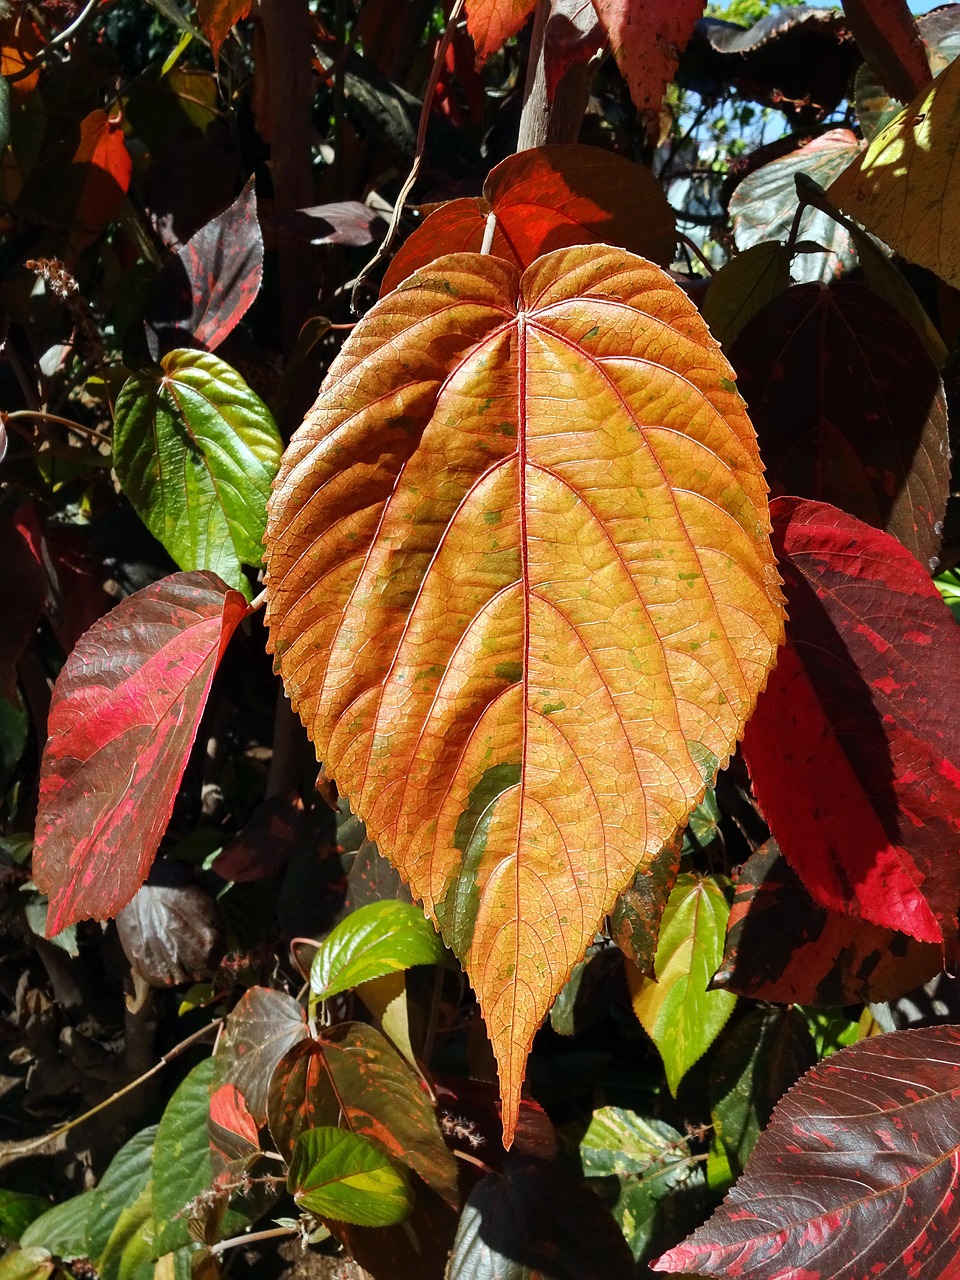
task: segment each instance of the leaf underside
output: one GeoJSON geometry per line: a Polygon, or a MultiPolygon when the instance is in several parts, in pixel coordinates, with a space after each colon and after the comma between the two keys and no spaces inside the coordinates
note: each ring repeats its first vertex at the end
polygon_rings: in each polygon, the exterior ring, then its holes
{"type": "Polygon", "coordinates": [[[779,588],[767,537],[766,492],[752,431],[725,361],[692,305],[658,268],[621,250],[587,245],[548,253],[519,277],[507,262],[471,254],[440,259],[379,303],[354,331],[287,452],[271,504],[267,538],[270,639],[285,686],[328,769],[464,964],[479,998],[500,1068],[507,1142],[513,1131],[527,1052],[534,1032],[620,890],[677,829],[735,743],[772,662],[783,631],[779,588]]]}

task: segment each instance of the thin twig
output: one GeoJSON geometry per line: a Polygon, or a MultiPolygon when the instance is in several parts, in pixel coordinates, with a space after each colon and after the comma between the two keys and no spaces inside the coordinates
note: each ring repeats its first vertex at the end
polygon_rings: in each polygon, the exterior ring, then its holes
{"type": "Polygon", "coordinates": [[[295,1234],[298,1228],[285,1226],[266,1229],[261,1231],[244,1234],[221,1241],[210,1246],[209,1251],[212,1255],[217,1256],[229,1249],[248,1244],[295,1234]]]}
{"type": "Polygon", "coordinates": [[[75,433],[86,436],[101,444],[110,445],[111,439],[95,429],[79,424],[55,414],[40,410],[21,409],[8,413],[0,414],[0,421],[7,422],[26,419],[51,422],[62,426],[75,433]]]}
{"type": "Polygon", "coordinates": [[[41,1148],[110,1106],[157,1074],[170,1062],[179,1056],[188,1048],[220,1025],[223,1019],[219,1017],[181,1041],[159,1059],[153,1067],[89,1110],[62,1125],[45,1135],[21,1144],[4,1148],[2,1154],[4,1159],[26,1155],[41,1148]]]}
{"type": "Polygon", "coordinates": [[[386,235],[374,256],[361,271],[354,285],[351,297],[351,309],[357,314],[356,298],[359,288],[367,277],[390,254],[406,201],[419,175],[425,148],[427,132],[433,100],[446,53],[465,4],[465,0],[456,0],[437,51],[422,103],[415,153],[409,174],[398,195],[386,235]]]}
{"type": "Polygon", "coordinates": [[[9,82],[14,83],[29,76],[49,55],[55,48],[63,44],[76,35],[98,6],[101,0],[88,0],[88,3],[73,22],[49,41],[32,60],[17,72],[7,76],[9,82]]]}
{"type": "Polygon", "coordinates": [[[689,237],[682,233],[678,233],[678,241],[683,244],[694,253],[709,273],[711,277],[717,275],[717,270],[709,261],[704,254],[699,246],[689,237]]]}

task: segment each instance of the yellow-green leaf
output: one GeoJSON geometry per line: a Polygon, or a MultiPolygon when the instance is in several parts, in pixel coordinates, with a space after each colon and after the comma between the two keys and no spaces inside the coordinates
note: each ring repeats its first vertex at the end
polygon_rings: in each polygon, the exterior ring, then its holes
{"type": "Polygon", "coordinates": [[[904,257],[932,270],[953,287],[960,287],[960,185],[957,181],[957,152],[960,135],[960,58],[953,62],[873,139],[866,151],[830,185],[828,196],[904,257]]]}
{"type": "Polygon", "coordinates": [[[729,905],[717,880],[684,873],[678,878],[664,912],[654,965],[656,980],[645,977],[629,960],[625,962],[635,1014],[659,1051],[665,1067],[668,1085],[674,1096],[684,1075],[704,1054],[724,1026],[737,1000],[728,990],[708,991],[708,984],[721,963],[729,905]]]}
{"type": "Polygon", "coordinates": [[[271,505],[266,539],[271,642],[284,683],[329,772],[464,964],[477,993],[499,1064],[507,1144],[512,1138],[526,1058],[536,1029],[619,893],[683,823],[741,734],[782,638],[782,607],[757,444],[730,369],[693,305],[661,270],[623,250],[591,245],[552,251],[520,274],[508,263],[473,253],[439,258],[379,302],[352,333],[283,462],[271,505]]]}

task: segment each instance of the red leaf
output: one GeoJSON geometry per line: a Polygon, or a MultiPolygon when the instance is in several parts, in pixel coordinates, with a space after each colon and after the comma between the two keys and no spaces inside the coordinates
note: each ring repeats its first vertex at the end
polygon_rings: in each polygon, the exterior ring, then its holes
{"type": "Polygon", "coordinates": [[[266,879],[284,868],[290,860],[305,832],[303,802],[294,790],[288,790],[270,797],[257,807],[241,831],[225,846],[212,865],[212,870],[225,881],[248,882],[266,879]]]}
{"type": "Polygon", "coordinates": [[[227,1083],[212,1091],[208,1121],[208,1132],[212,1150],[224,1164],[237,1160],[246,1161],[260,1152],[258,1127],[241,1093],[234,1083],[227,1083]]]}
{"type": "Polygon", "coordinates": [[[99,234],[116,216],[130,183],[132,163],[118,118],[108,117],[104,111],[98,109],[87,115],[82,122],[80,143],[73,157],[73,166],[83,166],[79,197],[74,218],[84,233],[99,234]]]}
{"type": "Polygon", "coordinates": [[[642,113],[658,113],[667,84],[671,81],[678,65],[679,56],[689,41],[704,10],[703,0],[606,0],[593,0],[620,71],[629,88],[633,102],[642,113]]]}
{"type": "Polygon", "coordinates": [[[256,1125],[266,1124],[268,1092],[274,1070],[289,1049],[309,1035],[304,1011],[294,998],[282,992],[255,986],[246,992],[229,1015],[215,1050],[214,1087],[233,1084],[242,1095],[256,1125]]]}
{"type": "Polygon", "coordinates": [[[950,469],[945,396],[940,376],[912,324],[889,302],[860,284],[842,281],[827,288],[811,283],[788,289],[764,307],[745,325],[734,345],[730,359],[738,374],[738,387],[747,402],[773,489],[832,503],[899,538],[925,566],[935,567],[949,488],[950,469]]]}
{"type": "Polygon", "coordinates": [[[467,0],[466,6],[468,30],[474,42],[478,67],[493,53],[500,49],[506,40],[518,33],[535,7],[537,0],[467,0]]]}
{"type": "Polygon", "coordinates": [[[215,63],[218,63],[220,48],[234,25],[248,16],[250,12],[252,0],[197,0],[197,16],[204,33],[210,42],[215,63]]]}
{"type": "Polygon", "coordinates": [[[960,858],[956,857],[960,816],[960,630],[922,566],[895,539],[825,504],[790,497],[772,502],[773,538],[787,599],[787,642],[747,729],[742,745],[757,797],[781,849],[816,903],[935,943],[953,931],[960,886],[960,858]]]}
{"type": "Polygon", "coordinates": [[[881,80],[893,97],[909,103],[932,79],[923,40],[906,0],[844,0],[844,14],[856,40],[870,67],[880,74],[881,80]]]}
{"type": "Polygon", "coordinates": [[[647,169],[616,155],[581,144],[556,144],[524,151],[498,164],[485,179],[483,199],[456,199],[430,214],[398,251],[384,278],[381,295],[388,293],[410,274],[443,254],[481,251],[488,212],[494,211],[497,222],[491,252],[524,269],[540,256],[552,250],[576,244],[603,242],[616,245],[668,266],[677,245],[673,215],[658,182],[647,169]]]}
{"type": "Polygon", "coordinates": [[[208,351],[213,351],[237,325],[255,299],[261,285],[264,248],[258,220],[254,185],[252,177],[232,204],[195,233],[163,269],[154,284],[144,318],[154,358],[183,343],[185,336],[208,351]]]}
{"type": "Polygon", "coordinates": [[[935,976],[941,969],[941,948],[850,916],[827,911],[814,903],[772,840],[749,858],[737,875],[722,964],[711,985],[757,1000],[824,1007],[892,1000],[935,976]]]}
{"type": "Polygon", "coordinates": [[[779,1103],[769,1126],[761,1135],[743,1175],[714,1216],[686,1241],[651,1263],[653,1270],[753,1280],[943,1280],[958,1275],[960,1135],[960,1028],[946,1026],[874,1037],[837,1053],[809,1072],[779,1103]]]}
{"type": "Polygon", "coordinates": [[[77,920],[112,916],[130,901],[145,878],[166,827],[215,670],[227,642],[246,612],[246,601],[211,572],[176,573],[126,599],[87,631],[70,655],[55,684],[49,720],[49,737],[42,761],[34,863],[35,881],[50,897],[48,929],[51,936],[77,920]]]}

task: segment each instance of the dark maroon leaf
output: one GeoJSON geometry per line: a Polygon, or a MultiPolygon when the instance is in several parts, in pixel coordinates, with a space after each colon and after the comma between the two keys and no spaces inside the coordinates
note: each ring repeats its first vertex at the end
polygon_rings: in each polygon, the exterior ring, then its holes
{"type": "Polygon", "coordinates": [[[51,936],[81,918],[107,919],[130,901],[144,879],[165,831],[217,664],[235,628],[247,613],[246,600],[209,571],[174,574],[122,601],[83,635],[62,669],[54,689],[41,774],[33,869],[36,883],[49,897],[48,929],[51,936]]]}
{"type": "Polygon", "coordinates": [[[656,1270],[755,1280],[942,1280],[957,1276],[960,1235],[960,1118],[960,1027],[937,1027],[872,1038],[837,1053],[812,1070],[780,1102],[766,1131],[761,1135],[744,1174],[715,1215],[692,1236],[650,1265],[656,1270]]]}
{"type": "MultiPolygon", "coordinates": [[[[416,1186],[416,1198],[412,1212],[401,1224],[387,1227],[369,1228],[334,1222],[329,1224],[352,1258],[364,1270],[356,1272],[357,1280],[370,1280],[372,1276],[405,1280],[455,1280],[447,1274],[446,1265],[457,1226],[457,1212],[428,1186],[416,1186]]],[[[344,1272],[343,1280],[352,1280],[354,1272],[344,1272]]]]}
{"type": "Polygon", "coordinates": [[[291,790],[274,795],[259,805],[238,835],[227,844],[212,864],[212,870],[224,880],[241,883],[265,879],[283,869],[289,861],[304,831],[303,801],[291,790]]]}
{"type": "Polygon", "coordinates": [[[247,991],[229,1015],[215,1051],[214,1091],[227,1084],[233,1084],[242,1096],[251,1115],[258,1126],[266,1124],[268,1092],[274,1070],[286,1052],[308,1035],[305,1013],[298,1002],[284,993],[261,987],[254,987],[247,991]]]}
{"type": "Polygon", "coordinates": [[[825,1007],[890,1000],[930,979],[941,970],[941,949],[936,945],[919,942],[900,932],[874,925],[858,918],[825,910],[812,900],[772,839],[741,867],[735,879],[734,901],[728,923],[723,962],[712,983],[753,999],[825,1007]]]}
{"type": "Polygon", "coordinates": [[[116,924],[122,947],[133,970],[150,985],[159,987],[204,980],[214,972],[223,948],[223,941],[216,906],[210,894],[173,864],[159,863],[154,866],[148,881],[116,916],[116,924]]]}
{"type": "Polygon", "coordinates": [[[195,345],[212,352],[236,326],[252,304],[260,288],[263,264],[263,243],[258,221],[254,181],[252,177],[232,204],[193,235],[164,266],[152,289],[144,318],[151,355],[156,359],[176,347],[195,345]]]}
{"type": "Polygon", "coordinates": [[[269,221],[270,230],[285,232],[314,245],[337,244],[352,246],[364,246],[382,238],[386,228],[386,223],[381,213],[359,201],[341,201],[296,210],[290,213],[271,217],[269,221]]]}
{"type": "Polygon", "coordinates": [[[391,863],[380,854],[375,843],[365,838],[356,852],[348,875],[346,900],[343,905],[343,913],[347,914],[361,906],[386,899],[413,902],[409,889],[391,863]]]}
{"type": "MultiPolygon", "coordinates": [[[[437,1096],[437,1108],[443,1131],[452,1146],[463,1151],[481,1154],[484,1163],[495,1169],[500,1169],[507,1156],[502,1144],[501,1102],[497,1085],[490,1081],[448,1077],[434,1079],[437,1096]]],[[[550,1161],[558,1154],[558,1139],[553,1125],[543,1108],[529,1097],[522,1097],[515,1138],[511,1149],[513,1153],[550,1161]]]]}
{"type": "Polygon", "coordinates": [[[872,525],[894,534],[931,570],[936,564],[949,485],[949,457],[945,396],[940,377],[913,325],[890,303],[860,284],[842,281],[827,288],[812,283],[787,290],[761,309],[742,329],[730,353],[741,393],[748,403],[773,491],[829,501],[872,525]]]}
{"type": "Polygon", "coordinates": [[[597,1280],[628,1280],[636,1274],[633,1258],[616,1222],[599,1197],[555,1164],[527,1156],[512,1155],[505,1161],[502,1172],[483,1178],[471,1191],[462,1213],[448,1269],[451,1280],[597,1280]]]}
{"type": "Polygon", "coordinates": [[[746,731],[742,748],[761,808],[782,851],[816,903],[934,943],[953,936],[960,888],[960,858],[956,857],[960,815],[960,630],[923,567],[893,538],[828,505],[795,498],[777,498],[771,505],[774,543],[788,606],[787,640],[746,731]]]}
{"type": "Polygon", "coordinates": [[[433,1190],[454,1205],[457,1201],[457,1180],[454,1162],[442,1139],[431,1102],[420,1080],[378,1031],[361,1023],[344,1023],[327,1030],[321,1038],[294,1045],[285,1055],[274,1072],[269,1092],[268,1116],[271,1133],[281,1153],[288,1159],[299,1134],[307,1128],[338,1124],[361,1137],[377,1139],[392,1156],[411,1167],[433,1190]]]}

